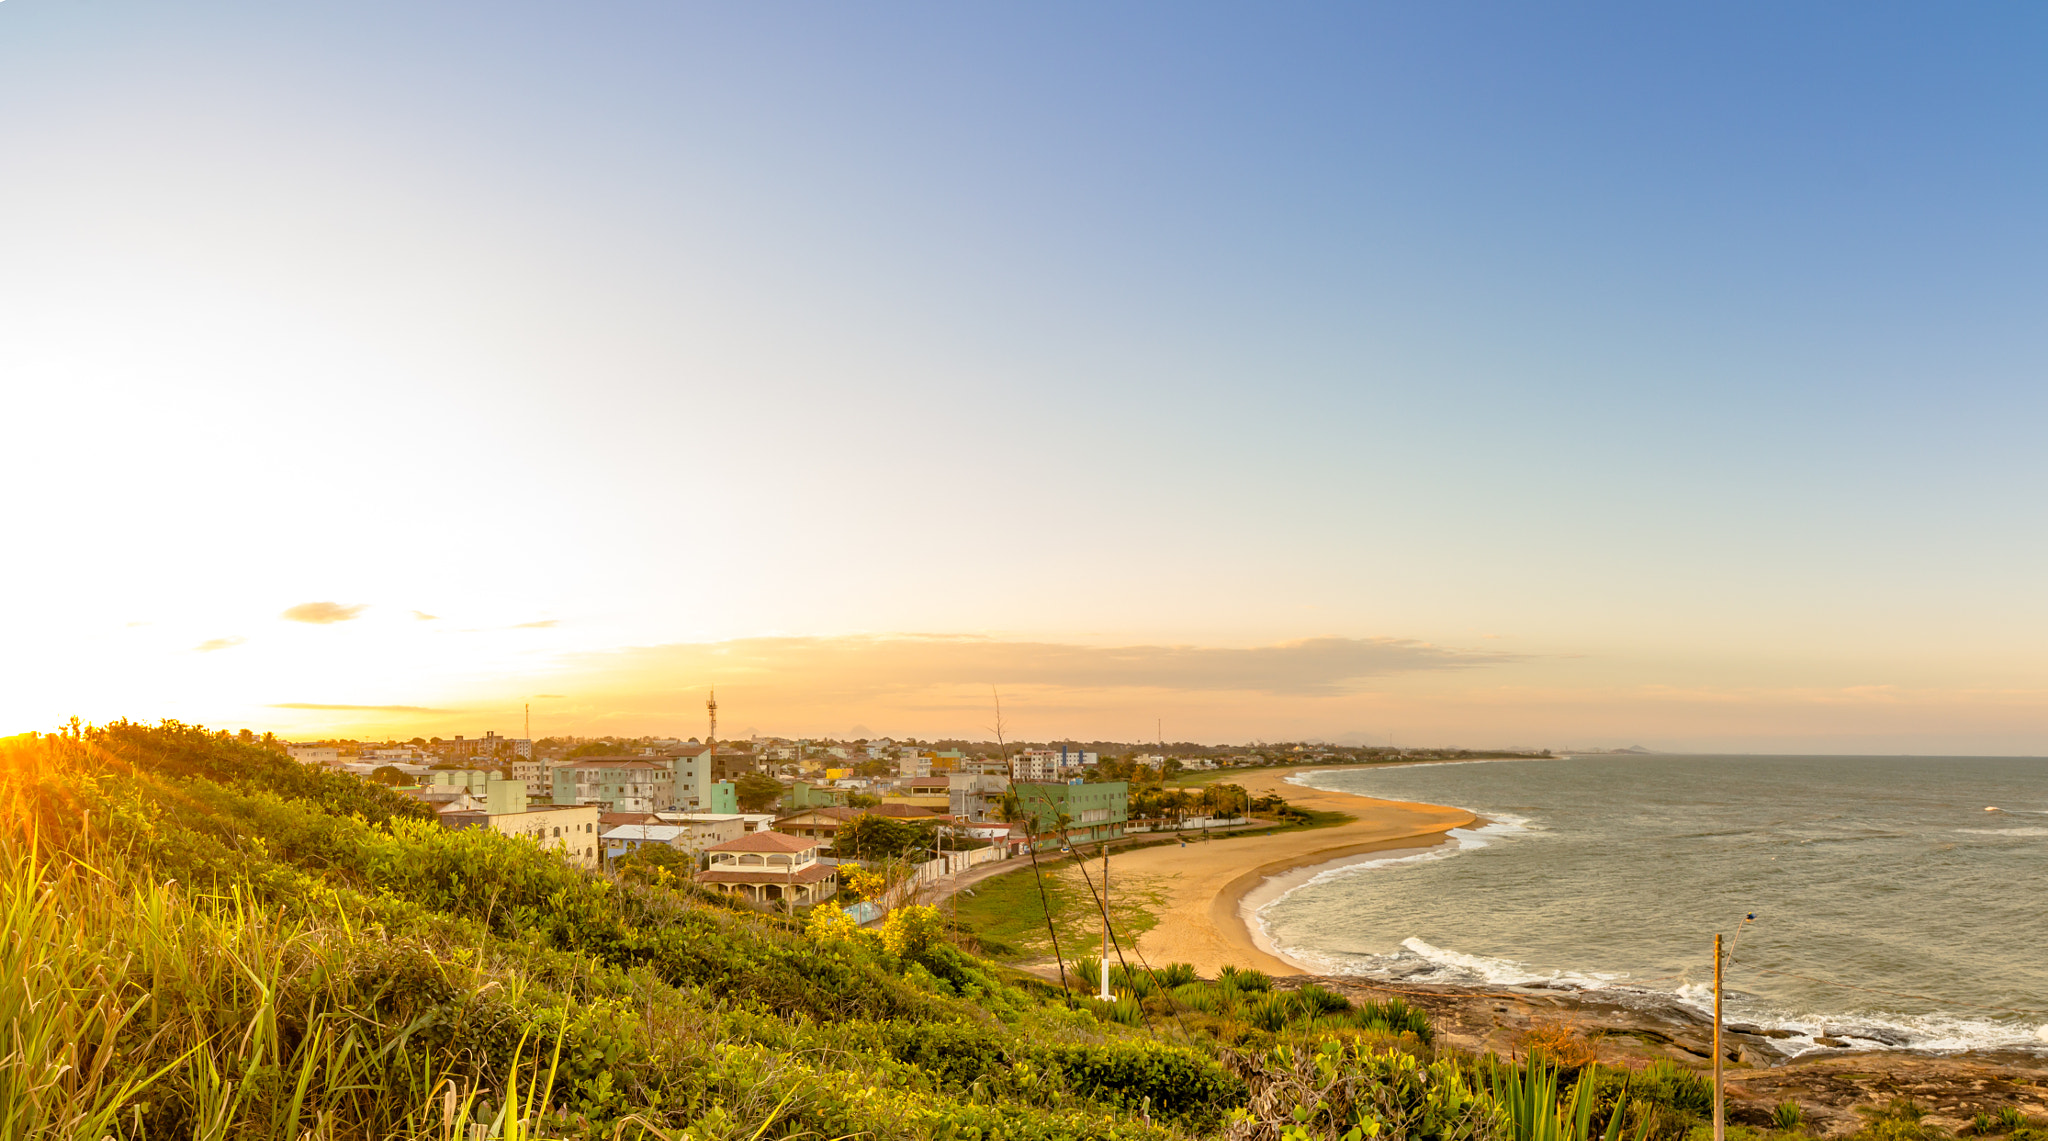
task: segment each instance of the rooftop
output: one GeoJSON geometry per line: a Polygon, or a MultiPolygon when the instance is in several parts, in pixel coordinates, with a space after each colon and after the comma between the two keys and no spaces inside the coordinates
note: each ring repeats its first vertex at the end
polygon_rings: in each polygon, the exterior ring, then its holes
{"type": "Polygon", "coordinates": [[[817,841],[795,837],[773,831],[751,833],[738,839],[711,846],[705,851],[717,853],[795,853],[811,850],[817,847],[817,841]]]}
{"type": "Polygon", "coordinates": [[[653,824],[629,824],[615,827],[603,833],[600,838],[606,841],[640,841],[658,843],[669,843],[691,831],[686,826],[653,824]]]}

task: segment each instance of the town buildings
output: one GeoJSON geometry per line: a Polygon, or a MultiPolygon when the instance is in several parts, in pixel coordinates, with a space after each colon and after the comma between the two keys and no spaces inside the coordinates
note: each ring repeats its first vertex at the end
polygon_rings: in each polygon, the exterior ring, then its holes
{"type": "Polygon", "coordinates": [[[1015,756],[1012,762],[1014,779],[1044,782],[1062,781],[1077,775],[1081,769],[1092,767],[1099,763],[1099,754],[1069,748],[1064,744],[1056,748],[1024,750],[1015,756]]]}
{"type": "Polygon", "coordinates": [[[603,832],[602,840],[607,858],[617,858],[643,846],[658,845],[693,854],[715,845],[738,839],[747,832],[744,821],[736,815],[722,814],[672,823],[646,823],[622,825],[603,832]]]}

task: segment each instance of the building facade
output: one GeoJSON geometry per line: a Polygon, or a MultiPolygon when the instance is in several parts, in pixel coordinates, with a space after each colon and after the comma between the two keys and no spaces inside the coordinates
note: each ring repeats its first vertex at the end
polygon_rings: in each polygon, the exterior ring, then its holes
{"type": "Polygon", "coordinates": [[[556,851],[577,867],[595,869],[598,865],[599,832],[598,827],[599,810],[595,805],[542,807],[526,810],[502,813],[482,812],[441,814],[441,823],[452,828],[487,828],[505,835],[531,839],[544,849],[556,851]]]}
{"type": "Polygon", "coordinates": [[[1058,848],[1063,842],[1090,843],[1123,835],[1128,818],[1128,786],[1126,782],[1085,783],[1078,780],[1062,783],[1040,782],[1018,782],[1013,785],[1019,809],[1038,849],[1058,848]],[[1066,821],[1063,831],[1060,821],[1066,821]]]}
{"type": "Polygon", "coordinates": [[[954,818],[964,823],[987,824],[1001,821],[1002,800],[1012,787],[1008,777],[995,774],[950,773],[948,793],[948,810],[954,818]]]}
{"type": "Polygon", "coordinates": [[[558,765],[553,768],[553,800],[556,805],[600,805],[605,811],[654,812],[671,808],[675,802],[675,773],[670,764],[641,758],[587,758],[558,765]]]}

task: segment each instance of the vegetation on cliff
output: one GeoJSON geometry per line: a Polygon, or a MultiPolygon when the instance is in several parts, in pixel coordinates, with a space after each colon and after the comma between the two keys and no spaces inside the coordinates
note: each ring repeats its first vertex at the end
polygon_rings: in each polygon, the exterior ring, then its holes
{"type": "Polygon", "coordinates": [[[117,725],[0,742],[0,1031],[0,1138],[437,1138],[497,1137],[1034,1139],[1217,1136],[1295,1140],[1394,1136],[1462,1141],[1577,1141],[1618,1121],[1636,1138],[1679,1138],[1699,1119],[1690,1104],[1644,1078],[1586,1068],[1572,1089],[1509,1098],[1505,1075],[1555,1074],[1434,1051],[1426,1019],[1398,1004],[1358,1006],[1317,987],[1281,990],[1249,972],[1203,981],[1182,967],[1118,969],[1119,1003],[1084,1002],[955,948],[929,909],[903,909],[879,930],[860,930],[824,908],[803,923],[734,908],[669,874],[597,875],[572,868],[526,839],[441,828],[421,806],[374,783],[301,766],[259,743],[179,725],[117,725]],[[1529,1112],[1579,1134],[1524,1131],[1529,1112]]]}

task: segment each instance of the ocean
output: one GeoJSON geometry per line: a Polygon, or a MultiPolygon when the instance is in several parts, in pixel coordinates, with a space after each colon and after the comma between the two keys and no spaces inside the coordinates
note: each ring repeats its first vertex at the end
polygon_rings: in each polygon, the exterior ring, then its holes
{"type": "Polygon", "coordinates": [[[1416,851],[1379,853],[1316,871],[1256,911],[1266,942],[1320,972],[1409,982],[1614,988],[1661,992],[1710,1010],[1713,934],[1727,937],[1726,1018],[1794,1033],[1780,1044],[1799,1052],[1828,1049],[1821,1037],[1863,1048],[2048,1050],[2048,760],[2032,758],[1604,755],[1553,760],[1469,762],[1321,771],[1292,778],[1317,788],[1468,808],[1491,823],[1452,834],[1454,843],[1416,851]]]}

